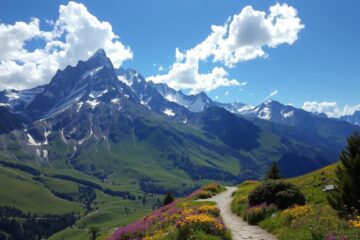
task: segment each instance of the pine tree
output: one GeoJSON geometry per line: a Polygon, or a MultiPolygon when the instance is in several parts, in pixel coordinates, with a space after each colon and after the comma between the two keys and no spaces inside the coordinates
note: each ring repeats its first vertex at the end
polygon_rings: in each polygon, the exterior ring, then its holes
{"type": "Polygon", "coordinates": [[[89,240],[96,240],[97,236],[99,235],[100,229],[98,227],[92,226],[89,228],[89,240]]]}
{"type": "Polygon", "coordinates": [[[360,137],[359,133],[355,133],[348,138],[346,148],[341,152],[340,157],[340,163],[336,170],[336,179],[335,183],[336,187],[330,194],[328,198],[330,205],[335,209],[336,209],[341,217],[350,217],[355,214],[358,215],[360,210],[360,137]]]}
{"type": "Polygon", "coordinates": [[[271,166],[268,170],[265,177],[265,180],[271,180],[269,179],[275,180],[282,179],[282,176],[280,175],[280,171],[278,166],[276,162],[274,161],[273,161],[271,166]]]}
{"type": "Polygon", "coordinates": [[[174,198],[171,192],[168,192],[165,197],[163,202],[163,206],[167,205],[173,202],[174,200],[174,198]]]}

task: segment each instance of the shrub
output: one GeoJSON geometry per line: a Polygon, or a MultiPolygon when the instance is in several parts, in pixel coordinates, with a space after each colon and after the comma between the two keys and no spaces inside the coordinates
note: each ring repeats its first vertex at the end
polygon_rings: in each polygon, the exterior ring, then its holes
{"type": "Polygon", "coordinates": [[[261,205],[250,207],[249,207],[245,210],[244,219],[250,224],[255,225],[266,218],[270,216],[275,212],[277,211],[277,208],[273,205],[269,205],[269,206],[265,204],[261,204],[261,205]]]}
{"type": "Polygon", "coordinates": [[[174,202],[175,198],[173,196],[171,192],[168,192],[165,197],[163,201],[163,206],[165,206],[173,202],[174,202]]]}
{"type": "Polygon", "coordinates": [[[309,215],[313,213],[313,207],[310,205],[305,205],[303,206],[295,206],[291,208],[285,210],[281,213],[285,218],[288,222],[291,222],[298,219],[309,215]]]}
{"type": "Polygon", "coordinates": [[[260,205],[264,203],[268,205],[274,204],[280,209],[286,209],[293,206],[298,205],[305,205],[305,197],[295,185],[279,180],[268,180],[249,194],[248,198],[249,206],[253,206],[260,205]]]}
{"type": "Polygon", "coordinates": [[[220,184],[216,183],[211,183],[201,189],[205,190],[203,191],[208,191],[214,194],[221,192],[223,188],[220,184]]]}
{"type": "Polygon", "coordinates": [[[208,191],[207,191],[202,190],[198,192],[197,197],[200,199],[205,199],[210,198],[212,197],[212,193],[208,191]]]}
{"type": "Polygon", "coordinates": [[[176,224],[178,228],[178,239],[188,239],[190,233],[199,230],[203,231],[203,232],[217,236],[224,236],[226,232],[226,229],[224,225],[220,219],[205,213],[199,213],[201,214],[187,216],[176,224]]]}

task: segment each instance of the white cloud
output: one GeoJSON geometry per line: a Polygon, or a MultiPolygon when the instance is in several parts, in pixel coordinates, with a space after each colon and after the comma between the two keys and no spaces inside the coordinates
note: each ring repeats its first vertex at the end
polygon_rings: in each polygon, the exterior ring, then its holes
{"type": "Polygon", "coordinates": [[[226,91],[225,94],[226,97],[229,93],[229,91],[226,91]]]}
{"type": "Polygon", "coordinates": [[[268,47],[274,48],[281,44],[293,44],[298,38],[298,34],[304,27],[300,19],[297,15],[296,9],[286,4],[280,4],[278,3],[270,7],[269,13],[255,10],[250,6],[244,7],[240,13],[229,18],[227,22],[221,26],[211,26],[211,34],[203,41],[191,49],[181,52],[177,47],[175,51],[175,62],[170,68],[167,74],[151,76],[146,79],[156,82],[164,82],[177,89],[189,88],[196,92],[205,90],[208,91],[215,89],[221,86],[231,86],[240,84],[236,79],[228,79],[228,75],[224,68],[220,67],[215,67],[211,73],[204,74],[199,72],[199,62],[212,59],[213,63],[217,63],[222,64],[228,67],[234,67],[237,63],[254,59],[260,57],[268,56],[263,48],[268,47]],[[223,72],[221,80],[214,83],[213,72],[220,70],[223,72]]]}
{"type": "Polygon", "coordinates": [[[115,67],[119,67],[125,60],[132,59],[133,55],[131,49],[121,43],[118,36],[113,32],[112,27],[107,21],[101,21],[91,14],[84,5],[73,2],[70,2],[66,5],[60,5],[59,12],[59,16],[56,21],[48,20],[45,21],[54,28],[50,31],[41,31],[38,19],[34,18],[28,23],[22,22],[17,22],[11,26],[0,22],[0,89],[5,88],[12,88],[21,89],[31,87],[48,82],[57,70],[63,68],[67,65],[74,65],[79,59],[86,59],[92,55],[98,48],[103,48],[113,63],[115,67]],[[31,51],[27,50],[25,44],[37,39],[44,41],[44,46],[31,51]]]}
{"type": "Polygon", "coordinates": [[[355,111],[359,111],[360,109],[360,103],[359,105],[351,106],[345,105],[343,109],[342,109],[338,106],[337,102],[325,102],[327,101],[321,102],[314,101],[312,102],[307,101],[303,104],[302,108],[307,111],[311,112],[324,113],[328,116],[337,118],[346,115],[352,115],[355,111]]]}
{"type": "Polygon", "coordinates": [[[266,98],[268,99],[278,94],[278,90],[274,90],[270,92],[270,93],[266,98]]]}

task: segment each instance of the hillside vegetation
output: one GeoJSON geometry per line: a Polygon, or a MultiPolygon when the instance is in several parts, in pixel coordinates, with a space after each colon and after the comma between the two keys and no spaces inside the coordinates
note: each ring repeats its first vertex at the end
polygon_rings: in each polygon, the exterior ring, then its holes
{"type": "Polygon", "coordinates": [[[73,170],[65,171],[53,171],[52,169],[38,168],[34,165],[20,163],[1,157],[0,164],[0,216],[3,225],[0,225],[0,236],[14,236],[17,231],[24,236],[25,232],[52,239],[88,239],[88,231],[91,226],[99,226],[101,235],[106,236],[120,225],[127,224],[150,212],[153,208],[159,206],[159,202],[162,197],[154,194],[145,194],[141,191],[136,189],[129,184],[113,185],[73,170]],[[63,225],[54,226],[53,230],[41,229],[36,233],[34,228],[27,229],[27,226],[51,225],[54,220],[58,223],[59,218],[65,220],[63,225]],[[15,219],[15,225],[5,223],[15,219]]]}
{"type": "MultiPolygon", "coordinates": [[[[334,164],[308,174],[298,177],[286,180],[298,187],[305,196],[306,200],[306,205],[302,206],[296,206],[283,211],[276,210],[275,212],[262,218],[257,224],[263,228],[275,234],[280,240],[293,239],[301,240],[310,239],[355,239],[360,239],[360,232],[358,228],[352,226],[346,221],[339,218],[335,210],[330,207],[327,198],[329,192],[323,190],[325,186],[334,184],[336,164],[334,164]]],[[[248,207],[248,194],[262,183],[258,181],[246,181],[239,185],[239,189],[235,192],[232,207],[233,212],[240,216],[244,216],[245,212],[248,207]]]]}
{"type": "Polygon", "coordinates": [[[111,240],[129,240],[133,239],[154,240],[175,240],[180,239],[215,240],[230,240],[231,236],[221,219],[219,210],[213,202],[198,202],[197,199],[210,197],[226,189],[217,184],[210,184],[192,193],[192,194],[185,198],[178,199],[156,210],[150,214],[135,222],[127,226],[118,229],[108,238],[111,240]]]}

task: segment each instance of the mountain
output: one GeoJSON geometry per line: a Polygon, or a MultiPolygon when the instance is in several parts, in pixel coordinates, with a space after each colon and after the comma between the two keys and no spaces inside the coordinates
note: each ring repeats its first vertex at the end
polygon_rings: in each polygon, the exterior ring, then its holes
{"type": "Polygon", "coordinates": [[[163,113],[169,116],[174,116],[178,115],[184,111],[184,108],[191,112],[201,112],[211,107],[216,105],[204,92],[194,95],[186,95],[181,91],[177,91],[169,87],[165,84],[161,83],[156,84],[152,82],[147,82],[136,70],[130,69],[123,69],[121,68],[116,70],[119,80],[127,84],[137,95],[143,105],[147,105],[153,110],[159,113],[163,113]],[[180,105],[183,108],[179,108],[180,105]]]}
{"type": "Polygon", "coordinates": [[[302,109],[299,109],[289,105],[285,105],[273,100],[268,100],[244,115],[254,120],[256,118],[278,124],[294,127],[310,134],[315,134],[333,142],[338,147],[335,149],[340,149],[345,143],[347,136],[351,135],[355,131],[359,130],[359,128],[344,121],[332,118],[328,118],[325,114],[321,114],[308,112],[302,109]]]}
{"type": "Polygon", "coordinates": [[[52,79],[50,83],[46,85],[42,92],[36,95],[32,101],[28,105],[25,110],[26,115],[33,119],[38,119],[51,116],[77,104],[79,110],[84,105],[91,107],[93,109],[99,104],[111,103],[111,100],[118,99],[118,100],[125,99],[135,100],[134,94],[129,87],[118,80],[111,62],[103,50],[99,50],[86,62],[81,61],[74,67],[68,66],[62,71],[58,71],[52,79]]]}
{"type": "MultiPolygon", "coordinates": [[[[170,88],[165,84],[156,84],[145,80],[135,69],[115,69],[103,50],[99,50],[86,61],[79,61],[76,66],[70,66],[58,71],[48,84],[37,88],[11,93],[20,96],[30,96],[23,100],[22,111],[11,108],[13,99],[4,97],[2,105],[8,107],[9,113],[17,115],[25,125],[23,129],[16,126],[10,135],[4,135],[3,154],[16,159],[34,159],[39,163],[55,168],[72,169],[102,179],[116,179],[120,176],[128,181],[139,180],[138,186],[141,190],[160,193],[170,189],[180,188],[179,194],[189,188],[197,180],[204,179],[233,182],[237,182],[245,178],[258,178],[271,161],[278,160],[280,164],[290,165],[289,170],[294,175],[320,167],[333,161],[332,154],[336,154],[343,145],[345,137],[355,129],[351,124],[327,119],[274,101],[268,101],[246,113],[246,118],[237,113],[252,108],[241,103],[230,104],[234,111],[228,111],[230,105],[213,102],[205,93],[188,95],[170,88]],[[271,124],[263,121],[261,119],[270,120],[271,124]],[[179,173],[183,178],[178,179],[179,173]]],[[[9,92],[4,91],[2,96],[8,96],[9,92]]]]}
{"type": "Polygon", "coordinates": [[[11,111],[16,113],[16,112],[20,113],[24,111],[28,105],[35,97],[35,96],[43,91],[46,85],[42,86],[39,86],[31,89],[18,91],[16,90],[5,90],[0,92],[0,106],[2,105],[8,107],[11,111]]]}
{"type": "Polygon", "coordinates": [[[227,103],[215,102],[216,105],[225,109],[232,113],[237,114],[245,115],[249,112],[254,108],[254,106],[246,104],[239,102],[227,103]]]}
{"type": "MultiPolygon", "coordinates": [[[[88,211],[96,207],[99,213],[84,222],[106,218],[110,226],[119,215],[130,222],[128,214],[131,205],[135,209],[149,209],[158,204],[160,195],[170,191],[179,196],[188,193],[202,184],[214,181],[235,184],[247,179],[260,179],[272,161],[278,161],[286,176],[296,176],[321,167],[335,161],[340,150],[344,146],[346,135],[359,128],[346,122],[326,118],[274,102],[267,102],[254,109],[240,103],[222,104],[213,101],[204,93],[189,96],[166,85],[147,82],[135,69],[115,69],[103,50],[99,50],[87,60],[58,71],[48,84],[28,90],[7,90],[0,92],[0,166],[6,169],[0,172],[0,178],[13,188],[1,188],[0,199],[8,199],[6,204],[28,212],[26,202],[32,203],[37,200],[31,195],[22,194],[29,185],[43,195],[42,201],[50,196],[65,206],[70,201],[88,211]],[[22,201],[9,200],[8,196],[14,192],[23,197],[22,201]],[[269,111],[267,120],[261,119],[262,111],[269,111]],[[253,111],[238,111],[249,107],[253,111]],[[67,186],[72,183],[71,191],[67,186]]],[[[137,214],[134,209],[131,218],[137,214]]]]}
{"type": "Polygon", "coordinates": [[[360,126],[360,111],[356,111],[356,112],[353,113],[355,114],[343,116],[339,119],[341,119],[355,125],[360,126]]]}

